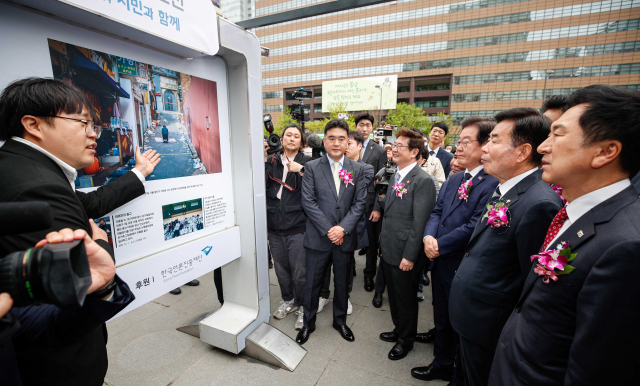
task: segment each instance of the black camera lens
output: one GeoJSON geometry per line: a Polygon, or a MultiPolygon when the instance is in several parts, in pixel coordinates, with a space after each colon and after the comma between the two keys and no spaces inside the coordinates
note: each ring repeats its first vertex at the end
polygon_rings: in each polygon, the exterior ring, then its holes
{"type": "Polygon", "coordinates": [[[269,149],[267,150],[267,154],[272,154],[281,151],[283,148],[280,138],[277,134],[273,133],[271,133],[268,138],[267,141],[268,146],[269,144],[269,149]]]}
{"type": "Polygon", "coordinates": [[[44,304],[53,304],[60,307],[80,307],[84,302],[88,288],[91,284],[91,275],[84,245],[81,239],[68,243],[50,244],[43,247],[12,253],[0,260],[0,292],[8,292],[13,299],[15,307],[44,304]]]}

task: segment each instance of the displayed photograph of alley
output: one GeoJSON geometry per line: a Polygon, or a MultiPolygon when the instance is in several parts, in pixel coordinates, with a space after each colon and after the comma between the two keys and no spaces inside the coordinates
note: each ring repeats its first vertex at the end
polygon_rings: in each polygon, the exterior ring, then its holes
{"type": "Polygon", "coordinates": [[[174,203],[162,206],[164,237],[165,241],[204,229],[204,223],[202,203],[202,199],[196,199],[174,203]]]}
{"type": "Polygon", "coordinates": [[[55,40],[48,39],[49,51],[54,77],[81,89],[91,100],[97,120],[96,124],[102,126],[102,135],[96,139],[97,145],[94,164],[77,171],[76,188],[89,188],[107,184],[122,176],[134,167],[135,146],[139,146],[142,152],[152,149],[158,152],[162,160],[151,175],[147,176],[146,181],[216,173],[222,172],[221,163],[217,89],[216,82],[196,77],[158,66],[55,40]]]}

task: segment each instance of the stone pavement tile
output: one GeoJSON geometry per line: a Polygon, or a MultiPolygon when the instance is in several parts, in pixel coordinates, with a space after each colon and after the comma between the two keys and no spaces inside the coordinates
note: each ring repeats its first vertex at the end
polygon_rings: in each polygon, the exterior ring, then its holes
{"type": "Polygon", "coordinates": [[[316,385],[319,386],[338,386],[342,385],[349,386],[377,386],[400,385],[398,381],[355,368],[351,367],[347,363],[331,360],[316,385]]]}
{"type": "Polygon", "coordinates": [[[159,304],[150,302],[143,305],[120,317],[111,320],[107,322],[107,330],[110,338],[121,332],[134,326],[141,322],[145,319],[166,308],[166,307],[159,304]]]}
{"type": "MultiPolygon", "coordinates": [[[[351,344],[347,345],[343,344],[331,359],[341,363],[347,364],[351,367],[370,373],[385,377],[406,384],[422,384],[424,383],[413,379],[410,374],[411,367],[426,366],[433,360],[433,344],[414,343],[414,348],[404,359],[397,361],[390,361],[387,356],[394,343],[380,341],[379,336],[380,332],[391,331],[393,327],[389,313],[377,309],[365,308],[358,317],[352,328],[357,340],[351,344]]],[[[427,322],[419,319],[418,331],[426,330],[427,322]]]]}
{"type": "Polygon", "coordinates": [[[204,358],[177,379],[171,386],[203,386],[207,385],[242,386],[258,385],[262,386],[275,385],[281,386],[288,385],[315,385],[327,365],[329,360],[320,356],[308,353],[298,366],[294,373],[256,360],[243,355],[237,356],[225,353],[221,355],[218,349],[214,349],[211,354],[204,358]]]}
{"type": "Polygon", "coordinates": [[[132,326],[109,339],[108,343],[109,367],[105,381],[114,386],[124,386],[167,385],[196,363],[211,351],[211,347],[196,338],[175,330],[189,315],[169,308],[165,308],[137,325],[132,326]]]}

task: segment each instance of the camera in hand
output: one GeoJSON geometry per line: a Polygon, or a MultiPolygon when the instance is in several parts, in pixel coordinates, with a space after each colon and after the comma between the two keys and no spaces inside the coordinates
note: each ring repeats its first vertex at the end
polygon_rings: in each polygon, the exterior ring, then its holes
{"type": "Polygon", "coordinates": [[[381,139],[382,138],[389,137],[393,135],[393,128],[388,128],[384,127],[386,128],[381,128],[374,131],[374,136],[381,139]]]}
{"type": "MultiPolygon", "coordinates": [[[[92,283],[89,265],[83,240],[76,240],[66,243],[48,244],[40,248],[34,248],[23,251],[14,252],[0,259],[0,293],[5,292],[9,293],[14,301],[14,307],[45,304],[53,304],[60,307],[79,307],[83,305],[88,289],[92,283]]],[[[23,202],[21,203],[6,203],[0,204],[0,216],[6,224],[13,224],[12,230],[4,227],[0,231],[3,236],[49,229],[53,224],[53,216],[50,206],[43,202],[23,202]]]]}
{"type": "Polygon", "coordinates": [[[388,188],[398,169],[397,165],[392,161],[388,160],[384,167],[378,171],[374,178],[377,182],[375,187],[375,191],[378,196],[379,201],[384,201],[388,188]]]}
{"type": "Polygon", "coordinates": [[[274,128],[270,114],[264,114],[263,119],[265,128],[270,134],[268,137],[267,142],[269,149],[267,150],[267,154],[271,154],[282,151],[283,148],[280,137],[274,132],[274,128]]]}

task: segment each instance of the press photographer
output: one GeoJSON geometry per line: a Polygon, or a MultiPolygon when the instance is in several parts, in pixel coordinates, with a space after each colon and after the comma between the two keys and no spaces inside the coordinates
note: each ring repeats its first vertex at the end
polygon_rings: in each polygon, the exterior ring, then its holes
{"type": "Polygon", "coordinates": [[[302,152],[305,142],[302,130],[297,124],[289,124],[284,130],[282,136],[282,151],[268,156],[271,147],[269,143],[265,143],[265,164],[267,207],[268,238],[276,275],[280,286],[283,300],[273,315],[277,319],[282,319],[292,312],[297,311],[298,318],[295,324],[295,329],[300,329],[303,324],[302,313],[304,290],[306,279],[306,263],[303,243],[306,224],[306,217],[301,205],[302,170],[305,163],[311,159],[302,152]]]}
{"type": "MultiPolygon", "coordinates": [[[[7,141],[0,149],[0,202],[42,201],[49,204],[53,212],[53,224],[49,229],[12,236],[0,236],[0,256],[31,248],[49,232],[67,228],[82,230],[111,256],[111,262],[100,265],[101,271],[113,266],[113,252],[107,241],[106,234],[89,218],[99,218],[145,193],[144,180],[160,161],[154,150],[141,154],[137,148],[135,168],[118,179],[88,194],[75,191],[76,170],[92,164],[94,160],[97,139],[102,131],[91,102],[82,91],[61,81],[42,78],[29,78],[14,82],[4,89],[0,98],[0,140],[7,141]]],[[[21,333],[13,339],[23,384],[28,385],[102,385],[107,368],[106,329],[104,322],[128,305],[134,299],[125,283],[107,274],[100,276],[105,280],[97,280],[92,271],[92,287],[98,299],[84,305],[79,312],[60,314],[61,309],[52,305],[14,308],[12,312],[27,333],[21,333]],[[34,326],[50,326],[36,334],[34,326]],[[61,322],[66,328],[51,328],[61,322]]]]}

